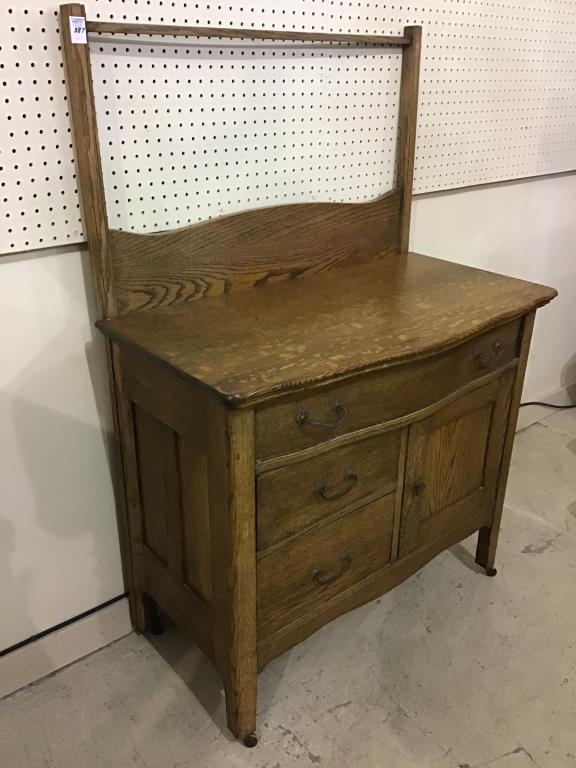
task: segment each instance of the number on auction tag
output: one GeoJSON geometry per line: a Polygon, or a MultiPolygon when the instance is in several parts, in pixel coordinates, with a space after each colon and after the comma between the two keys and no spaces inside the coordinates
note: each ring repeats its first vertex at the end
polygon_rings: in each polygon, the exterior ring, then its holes
{"type": "Polygon", "coordinates": [[[84,17],[69,16],[71,39],[72,44],[87,44],[86,21],[84,17]]]}

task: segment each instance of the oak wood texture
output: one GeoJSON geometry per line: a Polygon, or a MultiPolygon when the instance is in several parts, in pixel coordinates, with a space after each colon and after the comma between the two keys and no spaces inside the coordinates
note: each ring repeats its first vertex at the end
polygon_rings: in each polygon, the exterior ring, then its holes
{"type": "Polygon", "coordinates": [[[405,33],[410,40],[410,46],[405,50],[402,59],[399,112],[397,172],[396,186],[401,192],[401,219],[400,250],[403,254],[409,250],[409,242],[414,164],[416,138],[419,77],[421,50],[422,28],[418,26],[411,26],[404,29],[405,33]]]}
{"type": "Polygon", "coordinates": [[[312,526],[317,526],[351,508],[366,504],[367,500],[387,494],[394,490],[397,484],[400,440],[399,432],[391,432],[338,448],[314,458],[264,473],[257,478],[257,545],[261,553],[296,536],[307,533],[312,526]]]}
{"type": "MultiPolygon", "coordinates": [[[[171,558],[169,552],[168,529],[169,525],[168,518],[173,518],[175,508],[179,510],[179,479],[177,475],[177,460],[175,438],[175,433],[150,414],[135,407],[134,412],[135,439],[140,482],[140,501],[142,513],[144,543],[167,567],[171,558]]],[[[180,555],[182,549],[181,545],[176,556],[180,555]]]]}
{"type": "Polygon", "coordinates": [[[491,569],[494,565],[509,469],[518,416],[520,402],[524,380],[535,317],[535,311],[526,315],[523,320],[522,337],[517,372],[513,385],[507,425],[499,472],[496,500],[490,525],[482,527],[479,533],[476,555],[476,562],[487,569],[491,569]]]}
{"type": "Polygon", "coordinates": [[[400,535],[400,558],[429,541],[446,538],[450,531],[457,528],[464,517],[481,515],[484,510],[486,520],[490,519],[495,496],[503,442],[508,418],[511,387],[515,372],[509,369],[500,377],[464,396],[427,418],[414,423],[409,430],[402,519],[400,535]]]}
{"type": "Polygon", "coordinates": [[[390,562],[394,507],[394,494],[390,494],[354,511],[318,531],[296,541],[258,561],[258,637],[262,639],[317,607],[365,576],[390,562]],[[319,583],[318,579],[325,579],[327,583],[319,583]],[[343,559],[345,554],[350,560],[343,559]]]}
{"type": "Polygon", "coordinates": [[[189,586],[207,603],[212,603],[212,566],[210,520],[210,500],[208,484],[208,459],[202,435],[199,435],[197,440],[180,439],[178,459],[179,463],[180,490],[182,502],[182,514],[181,525],[183,541],[183,582],[189,586]]]}
{"type": "Polygon", "coordinates": [[[402,520],[402,510],[405,480],[407,453],[408,430],[404,428],[399,430],[400,436],[398,472],[397,484],[396,488],[392,540],[391,561],[395,562],[398,556],[400,528],[402,520]]]}
{"type": "Polygon", "coordinates": [[[63,56],[74,140],[76,149],[75,160],[83,213],[83,223],[90,254],[94,290],[100,312],[106,316],[116,314],[115,286],[111,268],[109,233],[93,88],[89,47],[85,44],[75,44],[71,42],[69,19],[73,16],[86,16],[85,7],[81,4],[60,5],[60,24],[63,56]]]}
{"type": "Polygon", "coordinates": [[[248,410],[229,411],[221,403],[210,403],[207,412],[207,442],[210,507],[212,569],[212,587],[214,599],[215,621],[214,639],[216,663],[222,676],[225,690],[228,726],[236,737],[243,738],[254,731],[256,726],[257,653],[256,604],[256,539],[253,422],[253,413],[248,410]]]}
{"type": "Polygon", "coordinates": [[[212,606],[208,605],[197,596],[194,591],[172,577],[169,571],[150,549],[143,547],[143,559],[146,576],[146,589],[144,593],[144,599],[151,595],[156,603],[179,625],[185,630],[192,639],[212,660],[216,656],[213,645],[214,631],[214,618],[212,606]]]}
{"type": "Polygon", "coordinates": [[[206,38],[269,40],[280,40],[300,42],[352,43],[357,45],[378,46],[409,46],[411,42],[410,36],[389,36],[354,34],[313,32],[304,32],[284,30],[264,30],[248,28],[199,27],[182,25],[147,24],[90,20],[86,24],[88,33],[129,34],[137,34],[171,36],[188,36],[206,38]]]}
{"type": "Polygon", "coordinates": [[[99,328],[123,347],[139,349],[171,367],[179,375],[196,381],[208,390],[230,402],[245,403],[320,381],[324,384],[337,378],[445,350],[474,334],[521,315],[551,300],[557,294],[553,289],[421,255],[409,254],[361,266],[338,270],[227,295],[207,297],[202,301],[100,321],[99,328]]]}
{"type": "Polygon", "coordinates": [[[256,410],[256,456],[260,460],[300,451],[328,440],[402,417],[440,401],[452,392],[515,360],[518,352],[520,321],[516,320],[489,330],[439,354],[388,368],[305,393],[299,392],[267,404],[256,410]],[[310,423],[299,424],[297,418],[303,412],[309,414],[310,423]],[[339,403],[344,409],[339,415],[334,413],[334,403],[339,403]]]}
{"type": "Polygon", "coordinates": [[[400,192],[392,190],[376,200],[361,204],[315,203],[286,205],[240,212],[167,232],[145,234],[110,230],[111,255],[120,314],[187,302],[213,294],[223,294],[351,265],[367,263],[398,253],[400,245],[400,192]]]}
{"type": "Polygon", "coordinates": [[[122,504],[118,509],[120,521],[119,531],[128,535],[120,540],[122,557],[128,559],[129,568],[124,570],[130,575],[126,585],[129,591],[129,602],[131,618],[137,630],[144,631],[148,625],[148,616],[145,583],[143,518],[138,477],[138,461],[137,457],[132,406],[128,396],[127,382],[125,377],[121,350],[115,345],[110,347],[109,372],[112,399],[117,426],[120,449],[119,455],[121,462],[119,467],[123,491],[122,504]]]}
{"type": "MultiPolygon", "coordinates": [[[[504,366],[466,384],[438,400],[433,402],[426,406],[387,421],[370,425],[353,432],[347,433],[316,444],[295,453],[290,453],[256,461],[256,470],[259,474],[304,460],[310,459],[345,445],[349,445],[374,436],[403,428],[414,422],[427,417],[452,403],[455,399],[488,383],[499,376],[506,370],[516,368],[518,360],[515,358],[504,366]]],[[[385,382],[385,377],[381,377],[381,384],[385,382]]]]}

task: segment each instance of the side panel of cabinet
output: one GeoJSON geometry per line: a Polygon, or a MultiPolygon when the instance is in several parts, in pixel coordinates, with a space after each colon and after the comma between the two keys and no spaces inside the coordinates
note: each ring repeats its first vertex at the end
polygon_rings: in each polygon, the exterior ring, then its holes
{"type": "Polygon", "coordinates": [[[399,552],[400,558],[433,541],[449,538],[455,530],[469,527],[470,531],[489,523],[496,492],[498,476],[509,409],[514,370],[509,370],[497,379],[463,396],[427,418],[412,425],[409,431],[403,505],[402,510],[399,552]]]}
{"type": "Polygon", "coordinates": [[[137,506],[139,510],[141,579],[143,593],[149,596],[181,626],[187,630],[194,640],[209,656],[213,657],[213,594],[212,531],[209,500],[209,466],[207,440],[206,415],[210,409],[205,397],[188,384],[171,376],[139,355],[125,354],[127,399],[129,403],[133,427],[135,467],[134,472],[137,483],[137,506]]]}
{"type": "Polygon", "coordinates": [[[208,499],[208,475],[205,449],[200,438],[193,440],[189,437],[183,437],[146,411],[133,404],[135,434],[143,525],[143,543],[170,572],[173,578],[191,589],[206,602],[211,602],[210,529],[208,499]]]}

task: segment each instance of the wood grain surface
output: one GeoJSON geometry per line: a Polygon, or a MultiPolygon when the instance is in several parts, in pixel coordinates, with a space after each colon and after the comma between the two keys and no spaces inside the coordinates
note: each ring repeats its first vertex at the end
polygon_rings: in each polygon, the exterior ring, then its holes
{"type": "Polygon", "coordinates": [[[324,442],[414,413],[442,400],[452,393],[496,370],[501,369],[517,359],[521,321],[513,320],[477,335],[471,339],[441,353],[355,378],[306,392],[298,391],[267,403],[256,410],[255,421],[256,456],[260,461],[301,451],[324,442]],[[309,414],[310,423],[299,424],[295,416],[303,412],[309,414]],[[342,412],[336,418],[333,410],[335,402],[341,404],[342,412]]]}
{"type": "Polygon", "coordinates": [[[257,478],[257,544],[259,550],[265,550],[297,535],[301,535],[315,524],[322,523],[347,509],[364,505],[369,500],[392,492],[397,485],[400,438],[400,432],[396,431],[363,440],[358,443],[344,446],[310,459],[265,473],[257,478]],[[321,493],[316,486],[322,482],[326,489],[321,493]],[[347,479],[347,473],[351,473],[355,476],[347,479]]]}
{"type": "Polygon", "coordinates": [[[214,604],[214,649],[216,663],[224,683],[228,727],[237,738],[243,738],[256,729],[257,674],[256,581],[256,535],[253,433],[253,415],[250,410],[230,411],[221,403],[214,402],[208,406],[206,432],[212,568],[212,592],[214,604]]]}
{"type": "Polygon", "coordinates": [[[113,269],[120,314],[190,301],[212,294],[222,294],[350,265],[370,262],[399,252],[401,192],[392,190],[376,200],[362,204],[316,203],[285,205],[246,211],[221,217],[167,232],[144,234],[114,230],[110,231],[113,269]]]}
{"type": "Polygon", "coordinates": [[[429,417],[410,426],[409,431],[399,556],[403,557],[432,540],[448,538],[449,532],[458,527],[463,519],[480,519],[483,524],[490,518],[495,497],[503,443],[508,416],[511,389],[516,371],[508,370],[497,379],[461,397],[429,417]]]}
{"type": "Polygon", "coordinates": [[[482,527],[479,533],[475,562],[490,570],[494,565],[510,464],[521,398],[535,318],[536,313],[532,312],[524,318],[523,323],[521,344],[517,371],[513,386],[500,467],[498,482],[498,488],[492,518],[489,526],[482,527]]]}
{"type": "Polygon", "coordinates": [[[409,46],[412,40],[408,37],[322,32],[302,32],[295,30],[265,30],[249,28],[203,27],[181,25],[149,24],[108,21],[88,20],[86,26],[89,33],[125,34],[199,37],[208,38],[275,40],[302,42],[350,43],[359,45],[374,46],[409,46]]]}
{"type": "Polygon", "coordinates": [[[557,293],[555,289],[416,254],[408,254],[363,265],[227,295],[208,297],[201,301],[99,321],[99,328],[122,346],[137,348],[172,368],[180,376],[188,377],[232,403],[245,402],[315,382],[325,382],[357,372],[432,353],[454,345],[473,334],[523,314],[550,301],[557,293]]]}
{"type": "Polygon", "coordinates": [[[269,555],[258,562],[258,639],[262,639],[326,602],[339,593],[390,562],[394,511],[394,494],[389,494],[351,513],[314,533],[299,540],[269,555]],[[319,573],[325,583],[318,582],[315,572],[319,573]],[[347,563],[343,558],[344,554],[350,559],[347,563]]]}
{"type": "Polygon", "coordinates": [[[420,26],[404,27],[404,34],[411,40],[411,44],[404,52],[402,58],[401,83],[400,91],[397,166],[397,186],[401,192],[401,225],[400,248],[402,253],[409,251],[409,241],[412,199],[418,104],[419,78],[421,51],[422,30],[420,26]]]}

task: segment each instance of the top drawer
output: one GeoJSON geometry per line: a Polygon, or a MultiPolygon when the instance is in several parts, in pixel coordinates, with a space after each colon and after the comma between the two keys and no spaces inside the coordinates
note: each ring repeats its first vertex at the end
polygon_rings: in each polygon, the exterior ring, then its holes
{"type": "Polygon", "coordinates": [[[520,321],[516,320],[477,336],[445,352],[420,360],[410,362],[330,386],[320,386],[306,392],[302,391],[263,406],[255,413],[256,459],[264,459],[289,454],[366,427],[391,420],[421,409],[439,400],[467,384],[507,364],[517,356],[520,321]]]}

